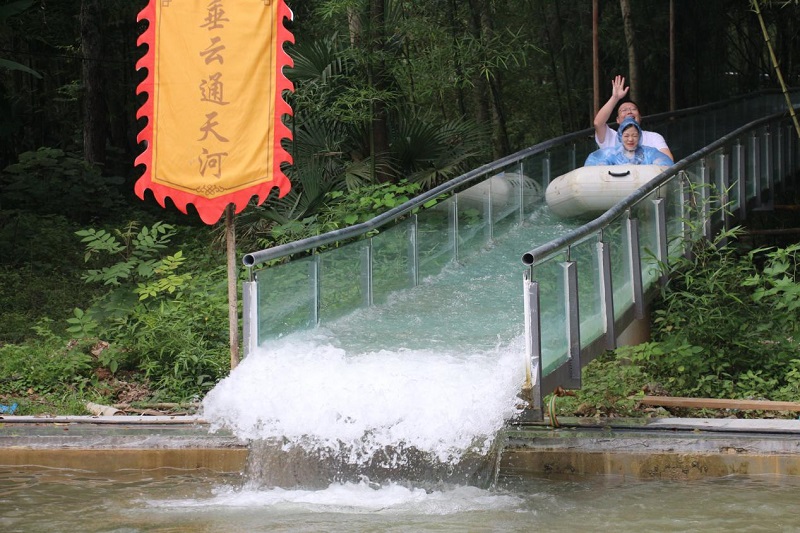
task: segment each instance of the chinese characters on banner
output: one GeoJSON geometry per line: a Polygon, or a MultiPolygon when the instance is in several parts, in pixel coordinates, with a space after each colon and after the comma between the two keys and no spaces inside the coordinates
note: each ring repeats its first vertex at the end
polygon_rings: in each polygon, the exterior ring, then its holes
{"type": "Polygon", "coordinates": [[[137,91],[147,93],[147,100],[138,111],[138,118],[147,117],[147,122],[137,139],[147,144],[135,163],[145,165],[145,172],[135,185],[135,193],[142,199],[149,188],[163,208],[167,197],[185,214],[188,204],[193,204],[204,223],[211,224],[217,222],[227,206],[233,203],[238,214],[254,195],[262,203],[275,186],[283,197],[291,187],[280,166],[291,161],[290,155],[281,147],[281,139],[292,136],[280,118],[292,111],[281,95],[293,87],[281,71],[292,64],[282,45],[293,38],[282,22],[292,14],[283,0],[151,0],[138,16],[150,24],[138,41],[149,48],[136,67],[147,69],[147,76],[137,91]]]}

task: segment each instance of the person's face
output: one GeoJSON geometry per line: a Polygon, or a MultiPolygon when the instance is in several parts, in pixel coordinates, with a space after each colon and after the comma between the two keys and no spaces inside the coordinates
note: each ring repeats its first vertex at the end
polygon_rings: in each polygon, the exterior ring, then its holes
{"type": "Polygon", "coordinates": [[[618,109],[617,123],[619,124],[623,122],[625,118],[632,117],[637,123],[641,123],[641,118],[638,107],[634,104],[630,102],[626,102],[621,105],[618,109]]]}
{"type": "Polygon", "coordinates": [[[636,149],[639,143],[640,134],[637,128],[633,126],[629,126],[622,134],[622,141],[623,145],[626,150],[632,151],[636,149]]]}

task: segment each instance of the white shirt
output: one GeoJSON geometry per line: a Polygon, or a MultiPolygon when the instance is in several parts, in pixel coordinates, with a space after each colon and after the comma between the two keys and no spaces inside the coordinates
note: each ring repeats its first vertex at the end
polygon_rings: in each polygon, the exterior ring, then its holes
{"type": "MultiPolygon", "coordinates": [[[[652,131],[646,131],[642,130],[642,140],[641,144],[645,146],[649,146],[659,150],[668,149],[666,142],[662,135],[652,131]]],[[[596,134],[595,139],[599,148],[612,148],[618,145],[617,132],[611,128],[606,123],[606,132],[604,142],[600,143],[596,134]]]]}

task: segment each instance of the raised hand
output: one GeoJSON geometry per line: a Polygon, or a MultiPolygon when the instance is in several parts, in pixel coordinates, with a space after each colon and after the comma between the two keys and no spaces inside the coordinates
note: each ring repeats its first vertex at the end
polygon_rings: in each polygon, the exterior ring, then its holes
{"type": "Polygon", "coordinates": [[[625,79],[622,75],[617,75],[612,82],[612,97],[616,99],[616,100],[620,100],[626,96],[629,90],[629,87],[625,87],[625,79]]]}

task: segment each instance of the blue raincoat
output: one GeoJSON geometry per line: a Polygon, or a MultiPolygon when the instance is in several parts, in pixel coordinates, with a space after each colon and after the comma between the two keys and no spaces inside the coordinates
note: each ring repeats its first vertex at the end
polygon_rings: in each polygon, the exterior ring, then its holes
{"type": "Polygon", "coordinates": [[[627,117],[620,125],[617,132],[617,138],[618,142],[616,146],[612,148],[599,149],[589,154],[583,166],[611,165],[634,164],[657,165],[664,165],[669,166],[673,164],[672,159],[662,152],[652,147],[642,145],[642,131],[640,125],[631,117],[627,117]],[[622,140],[623,131],[630,126],[636,127],[639,132],[639,143],[634,153],[632,158],[627,157],[622,140]]]}

